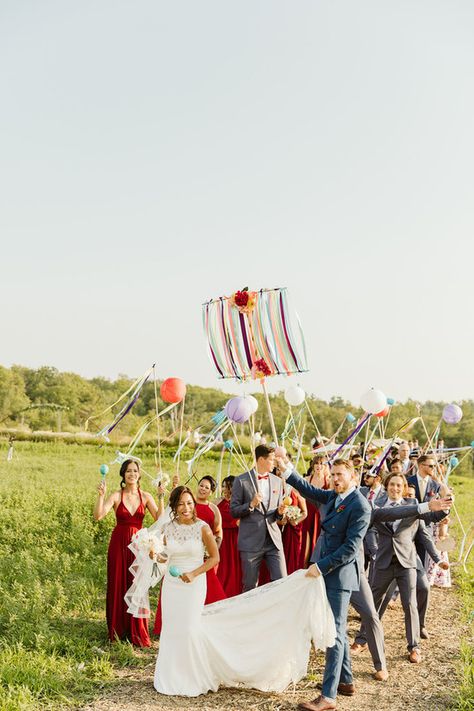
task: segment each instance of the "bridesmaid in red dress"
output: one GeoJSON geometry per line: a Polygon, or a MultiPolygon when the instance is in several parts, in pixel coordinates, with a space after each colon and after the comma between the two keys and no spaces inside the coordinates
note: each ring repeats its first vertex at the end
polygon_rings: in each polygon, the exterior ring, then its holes
{"type": "MultiPolygon", "coordinates": [[[[302,536],[303,538],[300,563],[299,568],[307,568],[310,556],[314,549],[321,527],[319,509],[310,500],[306,500],[307,508],[307,516],[302,523],[302,536]]],[[[316,455],[312,460],[305,479],[314,486],[320,488],[329,489],[329,469],[326,456],[322,455],[316,455]]]]}
{"type": "Polygon", "coordinates": [[[239,521],[231,516],[230,509],[230,503],[232,488],[235,476],[228,476],[222,480],[222,491],[223,497],[217,505],[222,517],[223,538],[220,550],[220,560],[217,572],[217,576],[224,589],[227,596],[231,597],[242,593],[242,583],[241,560],[237,545],[239,521]]]}
{"type": "Polygon", "coordinates": [[[296,491],[292,488],[288,498],[292,498],[289,506],[299,508],[300,514],[297,519],[290,518],[285,515],[283,519],[284,527],[282,534],[283,548],[287,569],[287,574],[290,575],[298,569],[302,567],[303,551],[303,523],[307,516],[307,501],[296,491]]]}
{"type": "Polygon", "coordinates": [[[163,493],[159,490],[160,507],[157,506],[151,494],[140,490],[140,471],[138,462],[128,458],[120,467],[121,490],[113,493],[104,501],[106,489],[106,481],[102,480],[98,488],[98,497],[94,510],[94,519],[98,521],[105,517],[113,507],[117,522],[112,534],[108,549],[107,570],[107,587],[106,610],[109,640],[124,639],[129,640],[134,646],[149,647],[148,620],[135,618],[127,612],[124,595],[134,580],[129,568],[135,558],[128,547],[133,535],[141,528],[147,508],[155,521],[163,510],[163,493]]]}
{"type": "MultiPolygon", "coordinates": [[[[218,547],[220,547],[222,540],[222,522],[220,512],[215,504],[208,502],[208,498],[216,490],[216,482],[212,476],[205,476],[199,481],[196,499],[195,511],[198,518],[206,522],[210,527],[213,532],[218,547]]],[[[207,587],[205,604],[210,604],[227,597],[225,592],[216,574],[216,567],[206,571],[206,579],[207,587]]],[[[153,632],[156,636],[161,634],[162,624],[161,590],[160,588],[157,610],[153,632]]]]}

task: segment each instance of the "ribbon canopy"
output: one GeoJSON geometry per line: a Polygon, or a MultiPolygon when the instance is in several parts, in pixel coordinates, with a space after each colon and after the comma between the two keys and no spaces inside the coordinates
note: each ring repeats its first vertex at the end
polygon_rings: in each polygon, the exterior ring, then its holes
{"type": "Polygon", "coordinates": [[[288,375],[308,371],[304,338],[298,318],[295,313],[298,329],[298,338],[295,338],[290,319],[287,288],[274,288],[251,292],[246,289],[236,292],[231,296],[211,300],[203,304],[203,325],[208,345],[210,357],[220,378],[232,378],[243,380],[281,374],[288,375]]]}

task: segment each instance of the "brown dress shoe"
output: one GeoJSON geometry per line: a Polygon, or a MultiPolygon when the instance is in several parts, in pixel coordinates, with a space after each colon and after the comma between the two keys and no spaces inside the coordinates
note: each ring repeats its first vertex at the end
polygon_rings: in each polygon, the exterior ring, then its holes
{"type": "Polygon", "coordinates": [[[388,671],[385,669],[384,669],[376,671],[373,675],[373,678],[378,681],[385,681],[388,679],[389,675],[388,671]]]}
{"type": "Polygon", "coordinates": [[[421,654],[419,649],[417,648],[413,648],[409,653],[408,657],[410,662],[413,663],[420,663],[421,661],[421,654]]]}
{"type": "Polygon", "coordinates": [[[335,701],[328,700],[320,696],[312,701],[306,702],[300,702],[297,708],[301,711],[329,711],[333,710],[337,708],[335,701]]]}
{"type": "Polygon", "coordinates": [[[354,656],[355,655],[359,654],[367,650],[368,645],[366,644],[363,645],[356,642],[354,642],[350,647],[351,652],[354,656]]]}
{"type": "Polygon", "coordinates": [[[355,693],[355,687],[353,683],[339,683],[337,690],[337,693],[346,696],[353,696],[355,693]]]}

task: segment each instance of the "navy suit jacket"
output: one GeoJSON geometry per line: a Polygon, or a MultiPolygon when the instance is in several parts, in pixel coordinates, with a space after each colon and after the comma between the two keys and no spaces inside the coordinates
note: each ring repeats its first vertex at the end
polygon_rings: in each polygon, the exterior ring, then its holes
{"type": "Polygon", "coordinates": [[[434,497],[440,493],[440,484],[430,477],[426,487],[425,494],[423,501],[420,497],[420,493],[417,475],[407,477],[407,481],[408,485],[414,486],[416,494],[416,499],[421,503],[428,502],[434,497]]]}
{"type": "Polygon", "coordinates": [[[360,579],[360,552],[363,540],[369,525],[371,516],[371,508],[366,499],[356,489],[347,496],[336,509],[335,504],[337,493],[333,490],[320,489],[313,486],[294,471],[287,479],[288,483],[303,495],[307,499],[320,504],[321,532],[311,557],[311,562],[315,562],[324,577],[326,588],[352,591],[359,589],[360,579]]]}

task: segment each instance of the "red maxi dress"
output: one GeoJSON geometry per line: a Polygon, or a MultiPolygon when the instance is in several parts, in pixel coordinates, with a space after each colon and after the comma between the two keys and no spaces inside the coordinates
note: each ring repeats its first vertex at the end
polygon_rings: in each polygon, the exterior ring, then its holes
{"type": "MultiPolygon", "coordinates": [[[[285,524],[282,536],[284,556],[285,556],[287,571],[288,576],[304,565],[301,564],[302,560],[303,530],[303,524],[304,520],[295,525],[293,525],[288,522],[285,524]]],[[[298,506],[299,501],[296,492],[291,490],[291,506],[298,506]]]]}
{"type": "MultiPolygon", "coordinates": [[[[309,564],[309,559],[314,549],[321,530],[321,525],[319,508],[307,498],[306,502],[307,508],[307,517],[301,522],[302,530],[302,543],[299,568],[307,568],[309,564]],[[308,554],[305,553],[308,549],[308,554]]],[[[309,482],[309,477],[305,479],[309,482]]],[[[324,486],[325,490],[328,487],[324,486]]]]}
{"type": "MultiPolygon", "coordinates": [[[[227,596],[216,574],[216,568],[211,569],[206,572],[206,578],[207,588],[205,601],[205,605],[210,604],[219,600],[227,598],[227,596]]],[[[196,503],[196,516],[207,523],[214,533],[214,514],[209,504],[204,504],[196,503]]],[[[161,588],[160,590],[154,627],[152,632],[157,635],[161,635],[162,622],[161,588]]]]}
{"type": "Polygon", "coordinates": [[[238,533],[239,529],[237,520],[233,518],[230,512],[230,502],[223,498],[217,505],[221,513],[222,518],[223,538],[220,550],[220,560],[217,572],[217,576],[227,596],[231,597],[242,593],[242,581],[241,560],[237,545],[238,533]]]}
{"type": "Polygon", "coordinates": [[[122,490],[120,501],[115,513],[117,522],[110,539],[107,562],[107,587],[106,612],[109,638],[112,642],[116,638],[129,640],[133,645],[141,647],[149,647],[151,643],[148,631],[148,620],[135,618],[127,612],[127,606],[124,600],[124,595],[133,582],[133,576],[128,569],[135,559],[128,547],[134,534],[142,527],[145,511],[145,507],[139,490],[140,503],[133,515],[128,511],[123,502],[123,492],[122,490]]]}

